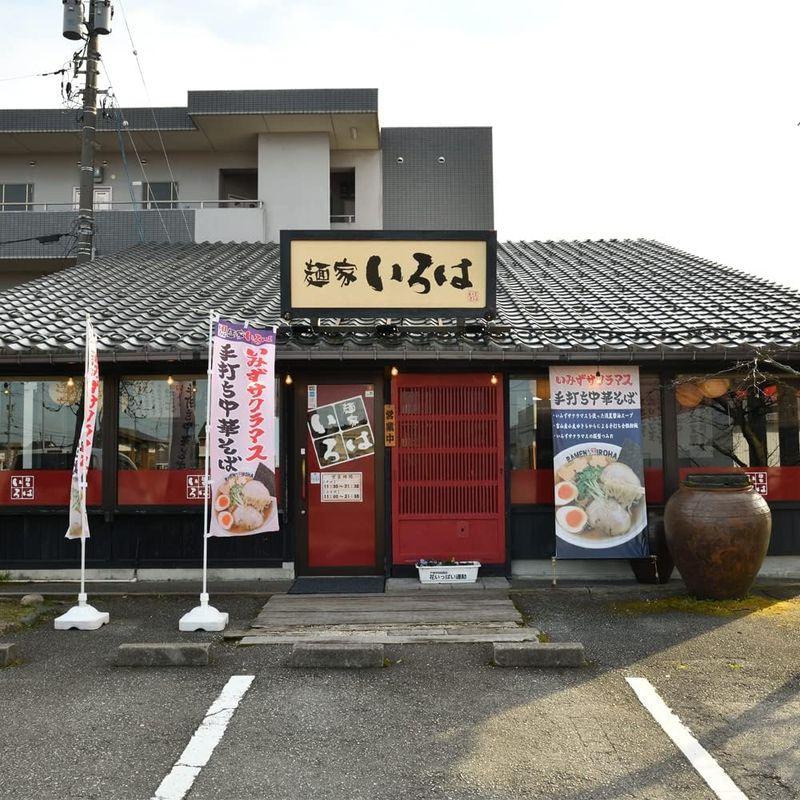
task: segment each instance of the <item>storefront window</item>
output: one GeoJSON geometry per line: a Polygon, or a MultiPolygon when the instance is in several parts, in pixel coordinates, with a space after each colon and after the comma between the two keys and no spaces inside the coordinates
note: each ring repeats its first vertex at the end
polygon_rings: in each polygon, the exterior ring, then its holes
{"type": "Polygon", "coordinates": [[[663,453],[661,399],[661,382],[658,375],[641,373],[640,378],[643,462],[645,478],[646,496],[648,501],[654,503],[664,502],[663,453]]]}
{"type": "MultiPolygon", "coordinates": [[[[549,380],[544,377],[511,376],[509,383],[509,450],[511,465],[511,504],[553,504],[553,454],[549,380]]],[[[660,381],[657,375],[641,374],[643,454],[647,500],[658,504],[664,500],[660,381]]]]}
{"type": "MultiPolygon", "coordinates": [[[[0,378],[0,505],[64,505],[68,504],[72,469],[83,418],[83,378],[65,376],[41,378],[0,378]]],[[[88,503],[97,505],[101,498],[101,411],[98,421],[88,476],[88,503]]]]}
{"type": "Polygon", "coordinates": [[[118,468],[118,501],[120,505],[183,505],[202,504],[205,449],[206,378],[198,376],[163,376],[126,376],[120,379],[119,389],[118,468]]]}
{"type": "Polygon", "coordinates": [[[675,389],[678,413],[677,425],[680,478],[691,472],[713,472],[746,471],[757,490],[772,500],[800,500],[800,382],[795,378],[724,374],[711,376],[685,375],[678,378],[675,389]]]}
{"type": "Polygon", "coordinates": [[[509,383],[509,449],[511,464],[511,502],[518,504],[552,503],[553,499],[552,447],[552,431],[550,418],[549,381],[545,378],[537,377],[511,376],[509,383]]]}
{"type": "MultiPolygon", "coordinates": [[[[118,504],[123,505],[202,505],[204,501],[204,485],[207,396],[207,381],[205,376],[189,375],[127,376],[120,379],[119,391],[118,466],[118,504]]],[[[279,424],[275,419],[276,449],[278,453],[279,424]]],[[[279,394],[276,381],[276,398],[279,394]]],[[[276,399],[276,415],[279,406],[276,399]]]]}

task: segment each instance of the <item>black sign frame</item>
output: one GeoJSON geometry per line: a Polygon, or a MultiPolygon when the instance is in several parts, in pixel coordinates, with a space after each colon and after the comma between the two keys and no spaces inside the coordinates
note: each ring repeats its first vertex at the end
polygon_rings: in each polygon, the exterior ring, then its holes
{"type": "Polygon", "coordinates": [[[443,317],[459,319],[473,319],[482,317],[492,320],[496,315],[496,292],[497,238],[496,231],[453,230],[443,231],[366,230],[281,230],[280,235],[280,260],[281,316],[288,321],[296,317],[318,318],[323,317],[351,317],[374,318],[397,317],[443,317]],[[372,308],[294,307],[291,295],[291,244],[295,241],[316,241],[320,240],[378,241],[478,241],[486,244],[486,305],[473,308],[414,308],[390,307],[372,308]]]}

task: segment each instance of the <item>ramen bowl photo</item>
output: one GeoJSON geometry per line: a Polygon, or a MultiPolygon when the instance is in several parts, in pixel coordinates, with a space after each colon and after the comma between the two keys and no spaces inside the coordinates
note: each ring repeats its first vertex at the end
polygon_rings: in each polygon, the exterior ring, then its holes
{"type": "Polygon", "coordinates": [[[268,523],[276,512],[276,503],[265,484],[246,473],[236,473],[218,482],[214,487],[212,513],[219,527],[231,535],[241,535],[257,533],[267,529],[268,523]]]}

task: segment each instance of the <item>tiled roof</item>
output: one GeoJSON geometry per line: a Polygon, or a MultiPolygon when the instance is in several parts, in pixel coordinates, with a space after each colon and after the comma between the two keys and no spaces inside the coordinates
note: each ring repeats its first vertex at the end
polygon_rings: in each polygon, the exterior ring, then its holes
{"type": "MultiPolygon", "coordinates": [[[[0,109],[0,133],[47,133],[80,132],[81,128],[80,117],[81,113],[80,109],[0,109]]],[[[122,116],[129,124],[127,129],[131,131],[176,130],[192,130],[196,127],[188,115],[186,107],[161,107],[152,109],[148,108],[127,108],[121,110],[122,116]]],[[[106,118],[98,114],[98,130],[116,130],[119,122],[112,116],[106,118]]]]}
{"type": "Polygon", "coordinates": [[[188,91],[188,112],[193,115],[220,114],[306,114],[329,113],[378,113],[378,89],[294,89],[276,90],[232,90],[188,91]]]}
{"type": "Polygon", "coordinates": [[[278,250],[276,244],[159,244],[141,245],[42,277],[0,293],[0,355],[49,357],[59,353],[81,353],[84,314],[89,311],[98,331],[102,348],[118,357],[197,357],[206,347],[208,309],[240,319],[279,326],[279,353],[302,351],[310,357],[374,357],[384,351],[415,357],[486,357],[509,358],[562,355],[577,358],[601,352],[626,357],[694,356],[736,351],[751,346],[794,351],[800,358],[800,293],[740,271],[721,266],[648,239],[559,242],[508,242],[498,246],[497,318],[491,322],[417,318],[371,320],[359,319],[321,319],[312,329],[307,320],[293,320],[291,326],[280,320],[278,250]]]}
{"type": "MultiPolygon", "coordinates": [[[[126,108],[121,111],[130,131],[174,130],[189,131],[197,129],[190,115],[231,114],[319,114],[378,113],[377,89],[293,89],[289,90],[261,90],[189,91],[187,107],[126,108]]],[[[0,134],[80,132],[81,109],[54,108],[50,109],[0,109],[0,134]]],[[[101,113],[98,117],[98,130],[115,130],[118,123],[113,117],[104,118],[101,113]]]]}

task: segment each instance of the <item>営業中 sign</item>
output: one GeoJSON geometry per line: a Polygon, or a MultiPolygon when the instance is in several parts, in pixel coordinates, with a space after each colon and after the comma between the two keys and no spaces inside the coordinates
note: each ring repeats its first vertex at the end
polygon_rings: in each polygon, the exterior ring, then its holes
{"type": "Polygon", "coordinates": [[[282,314],[288,319],[294,316],[385,316],[392,313],[412,311],[461,317],[481,316],[494,309],[495,299],[496,236],[494,232],[308,231],[281,231],[282,314]]]}

